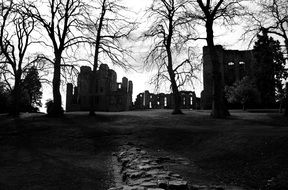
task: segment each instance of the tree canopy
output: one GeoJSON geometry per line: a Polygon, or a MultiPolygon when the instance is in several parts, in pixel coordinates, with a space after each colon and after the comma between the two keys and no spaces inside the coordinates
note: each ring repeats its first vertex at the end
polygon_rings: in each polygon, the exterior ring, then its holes
{"type": "Polygon", "coordinates": [[[228,102],[231,103],[239,103],[242,105],[242,109],[245,110],[246,110],[247,106],[247,104],[251,103],[254,104],[258,101],[259,95],[259,91],[258,91],[254,81],[253,79],[247,76],[246,76],[239,81],[237,81],[231,86],[226,86],[225,89],[225,94],[228,102]]]}

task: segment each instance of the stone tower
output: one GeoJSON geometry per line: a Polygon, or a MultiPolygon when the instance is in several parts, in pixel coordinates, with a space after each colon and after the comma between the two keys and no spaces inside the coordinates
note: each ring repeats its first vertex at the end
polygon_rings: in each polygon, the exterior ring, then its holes
{"type": "Polygon", "coordinates": [[[128,81],[127,77],[123,77],[122,83],[117,83],[117,74],[114,70],[110,69],[107,64],[101,64],[98,70],[94,74],[90,67],[85,66],[81,67],[80,72],[78,76],[78,87],[75,87],[73,92],[73,84],[67,84],[67,92],[66,96],[67,100],[66,107],[66,111],[87,111],[90,109],[90,105],[91,101],[94,101],[95,111],[125,111],[131,109],[132,105],[132,97],[133,85],[132,81],[128,81]],[[91,90],[90,88],[92,80],[94,80],[93,82],[94,88],[91,90]]]}
{"type": "MultiPolygon", "coordinates": [[[[236,50],[225,50],[221,45],[215,46],[218,58],[220,64],[220,68],[222,75],[222,81],[224,82],[223,86],[227,85],[230,86],[235,82],[242,79],[245,76],[253,76],[253,67],[256,61],[253,55],[253,51],[251,50],[242,51],[236,50]]],[[[208,47],[204,45],[203,50],[203,81],[204,89],[201,94],[201,107],[204,109],[211,109],[212,105],[212,87],[213,83],[212,68],[212,64],[210,56],[208,47]]]]}

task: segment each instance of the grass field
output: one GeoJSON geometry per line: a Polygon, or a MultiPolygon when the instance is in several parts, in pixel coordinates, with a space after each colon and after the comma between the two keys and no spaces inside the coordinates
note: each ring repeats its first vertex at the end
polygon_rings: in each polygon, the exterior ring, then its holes
{"type": "Polygon", "coordinates": [[[148,151],[150,155],[173,158],[182,162],[166,162],[165,166],[181,175],[191,184],[221,184],[238,186],[248,189],[288,189],[288,119],[277,113],[253,113],[238,111],[232,111],[232,116],[227,120],[209,118],[209,111],[184,111],[185,115],[170,115],[171,110],[155,110],[153,111],[143,111],[108,113],[97,113],[96,117],[89,117],[88,113],[82,112],[68,113],[62,118],[49,118],[41,114],[30,115],[26,113],[16,120],[4,115],[0,115],[0,189],[89,189],[103,190],[113,186],[114,180],[112,163],[112,153],[118,150],[119,145],[132,144],[148,151]]]}

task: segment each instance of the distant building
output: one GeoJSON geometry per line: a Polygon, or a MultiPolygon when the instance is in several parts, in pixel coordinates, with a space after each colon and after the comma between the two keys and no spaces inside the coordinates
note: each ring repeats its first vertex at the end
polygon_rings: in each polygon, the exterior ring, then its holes
{"type": "MultiPolygon", "coordinates": [[[[143,93],[138,94],[135,103],[135,109],[164,109],[162,108],[172,109],[174,105],[173,97],[173,93],[169,94],[160,93],[158,94],[151,93],[148,91],[146,91],[143,93]]],[[[197,109],[197,102],[199,102],[197,98],[196,97],[195,92],[191,91],[180,91],[181,99],[181,109],[197,109]]]]}
{"type": "Polygon", "coordinates": [[[93,97],[95,107],[95,111],[123,111],[130,110],[132,106],[132,101],[133,83],[125,77],[122,78],[122,83],[117,83],[117,75],[115,71],[111,69],[105,64],[101,64],[98,71],[94,74],[90,67],[86,66],[81,67],[77,82],[77,87],[73,87],[71,83],[67,84],[66,107],[66,111],[88,111],[90,108],[91,97],[93,97]],[[90,86],[93,79],[94,81],[94,85],[93,92],[91,92],[90,86]]]}
{"type": "MultiPolygon", "coordinates": [[[[221,45],[215,46],[220,64],[220,68],[222,75],[223,86],[231,86],[235,82],[242,79],[245,76],[255,76],[256,59],[253,54],[253,50],[240,51],[238,50],[225,50],[221,45]]],[[[211,59],[209,54],[209,50],[206,45],[203,49],[203,79],[204,89],[201,94],[201,108],[206,109],[211,109],[212,105],[212,87],[213,83],[212,68],[212,64],[211,59]]],[[[266,103],[265,100],[261,100],[260,105],[266,103]]],[[[275,89],[271,89],[272,91],[275,89]]]]}

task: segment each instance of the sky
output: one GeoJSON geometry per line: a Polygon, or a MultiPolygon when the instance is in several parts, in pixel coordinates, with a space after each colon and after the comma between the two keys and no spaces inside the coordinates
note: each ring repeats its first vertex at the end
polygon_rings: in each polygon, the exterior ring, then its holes
{"type": "MultiPolygon", "coordinates": [[[[133,101],[135,101],[137,95],[142,92],[148,90],[155,93],[155,86],[148,84],[153,74],[145,69],[144,70],[143,65],[144,59],[147,54],[147,45],[143,42],[140,41],[135,43],[134,51],[137,53],[134,56],[135,60],[131,60],[131,64],[137,66],[136,70],[132,70],[126,71],[122,68],[116,66],[110,65],[108,66],[117,72],[117,81],[121,82],[122,77],[127,77],[128,79],[133,81],[133,101]]],[[[234,26],[233,30],[225,28],[220,26],[215,28],[215,35],[216,37],[215,42],[224,45],[228,49],[247,49],[247,43],[240,42],[239,39],[243,31],[240,26],[234,26]]],[[[152,0],[123,0],[124,3],[128,8],[131,12],[129,16],[134,17],[140,24],[139,28],[137,32],[140,32],[144,30],[148,27],[149,20],[145,16],[145,11],[151,4],[152,0]]],[[[43,105],[40,109],[41,111],[45,111],[45,102],[53,97],[52,92],[52,86],[48,85],[43,85],[43,96],[42,101],[43,105]]],[[[199,80],[195,81],[194,87],[188,88],[184,90],[195,91],[196,95],[200,98],[200,94],[203,89],[202,80],[202,75],[200,72],[198,76],[199,80]]],[[[63,104],[65,110],[66,96],[66,85],[64,84],[61,88],[61,92],[63,104]]],[[[204,40],[202,41],[193,42],[198,46],[198,52],[201,56],[202,48],[206,43],[204,40]]],[[[165,88],[159,90],[162,92],[167,93],[169,89],[165,88]]],[[[205,32],[203,32],[203,37],[205,37],[205,32]]]]}

